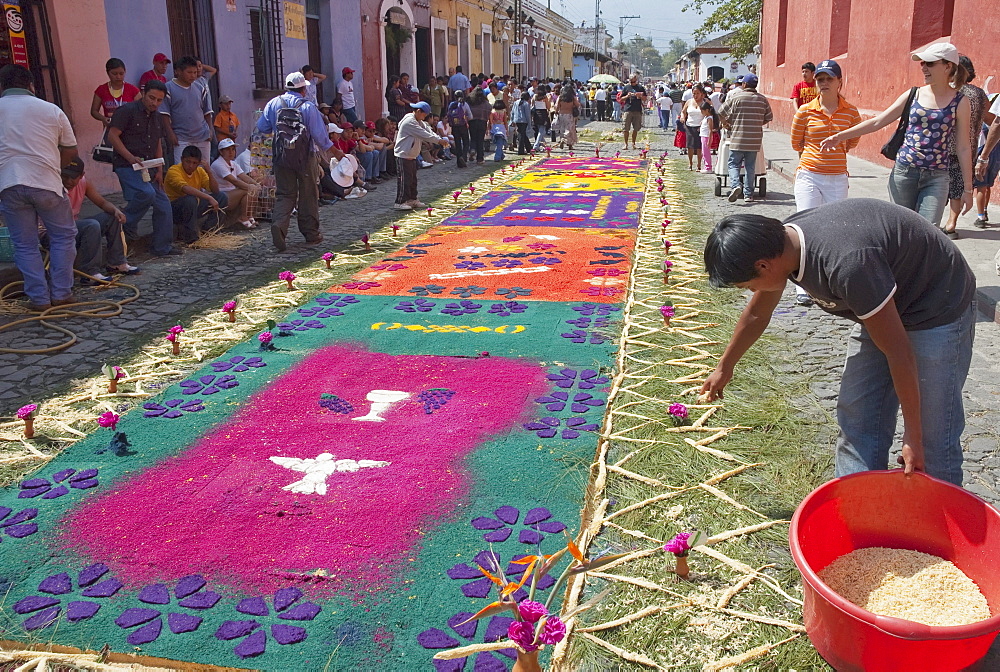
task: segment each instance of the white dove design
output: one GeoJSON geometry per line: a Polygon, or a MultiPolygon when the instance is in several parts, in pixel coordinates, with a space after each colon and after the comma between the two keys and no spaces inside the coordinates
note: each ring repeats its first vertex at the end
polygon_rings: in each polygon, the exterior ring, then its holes
{"type": "Polygon", "coordinates": [[[305,476],[301,480],[281,488],[296,493],[325,495],[327,491],[326,479],[335,472],[356,472],[364,468],[384,467],[390,465],[390,462],[382,461],[345,459],[335,460],[333,455],[329,453],[321,453],[315,458],[269,457],[270,461],[291,470],[305,472],[305,476]]]}

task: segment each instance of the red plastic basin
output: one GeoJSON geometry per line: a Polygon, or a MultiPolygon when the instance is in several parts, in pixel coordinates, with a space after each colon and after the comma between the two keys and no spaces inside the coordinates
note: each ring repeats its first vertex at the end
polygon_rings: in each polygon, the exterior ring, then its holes
{"type": "Polygon", "coordinates": [[[790,529],[790,550],[803,579],[805,628],[816,650],[838,671],[944,672],[983,669],[977,663],[985,656],[1000,628],[1000,512],[976,496],[952,484],[918,473],[907,477],[898,470],[862,472],[830,481],[816,489],[800,504],[793,517],[790,529]],[[976,582],[989,604],[991,618],[971,625],[936,627],[870,613],[840,597],[821,580],[817,573],[842,555],[867,547],[902,548],[932,554],[952,562],[976,582]]]}

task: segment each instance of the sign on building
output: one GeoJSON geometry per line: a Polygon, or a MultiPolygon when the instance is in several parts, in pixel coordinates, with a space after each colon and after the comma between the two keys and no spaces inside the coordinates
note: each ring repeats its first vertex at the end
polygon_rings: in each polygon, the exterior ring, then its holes
{"type": "Polygon", "coordinates": [[[6,26],[9,36],[11,55],[11,63],[25,66],[29,66],[24,29],[24,23],[19,4],[13,3],[4,3],[4,11],[6,26]]]}
{"type": "Polygon", "coordinates": [[[285,36],[290,38],[306,40],[306,28],[305,5],[295,2],[284,1],[284,10],[285,36]]]}
{"type": "Polygon", "coordinates": [[[510,64],[526,64],[526,44],[515,44],[510,46],[510,64]]]}

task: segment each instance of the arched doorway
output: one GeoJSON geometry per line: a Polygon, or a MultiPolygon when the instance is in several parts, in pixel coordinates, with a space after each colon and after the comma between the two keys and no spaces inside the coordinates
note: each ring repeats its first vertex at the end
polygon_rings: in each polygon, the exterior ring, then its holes
{"type": "MultiPolygon", "coordinates": [[[[412,10],[408,1],[390,0],[383,0],[380,9],[380,22],[382,46],[381,85],[383,91],[389,76],[405,72],[411,75],[411,83],[415,83],[416,71],[415,34],[412,10]]],[[[382,112],[387,113],[387,103],[382,95],[382,112]]]]}
{"type": "Polygon", "coordinates": [[[717,66],[712,66],[707,69],[708,78],[715,82],[719,82],[724,78],[725,74],[724,68],[717,66]]]}

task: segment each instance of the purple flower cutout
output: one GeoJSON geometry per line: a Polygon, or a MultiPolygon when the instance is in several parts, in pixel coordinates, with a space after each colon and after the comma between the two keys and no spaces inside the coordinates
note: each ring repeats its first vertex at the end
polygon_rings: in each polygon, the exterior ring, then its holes
{"type": "Polygon", "coordinates": [[[360,300],[354,296],[350,295],[340,295],[332,294],[324,297],[319,297],[315,299],[316,303],[323,306],[329,306],[344,307],[351,304],[360,303],[360,300]]]}
{"type": "Polygon", "coordinates": [[[566,389],[574,387],[574,385],[579,389],[593,389],[600,385],[604,385],[610,382],[608,377],[600,376],[597,371],[589,369],[579,371],[569,368],[565,368],[554,374],[547,374],[547,379],[554,382],[558,387],[566,389]]]}
{"type": "Polygon", "coordinates": [[[507,302],[492,304],[488,312],[490,314],[494,314],[500,316],[509,316],[513,314],[519,314],[524,312],[528,308],[527,304],[514,301],[507,301],[507,302]]]}
{"type": "Polygon", "coordinates": [[[211,367],[218,373],[231,370],[234,372],[245,372],[252,368],[266,367],[266,364],[261,357],[254,357],[234,356],[226,360],[223,360],[211,363],[211,367]]]}
{"type": "MultiPolygon", "coordinates": [[[[493,512],[493,517],[478,517],[472,520],[471,524],[476,530],[484,531],[483,540],[492,543],[501,543],[510,538],[521,514],[518,509],[512,506],[502,506],[493,512]]],[[[526,513],[522,524],[528,528],[521,530],[518,536],[518,542],[529,544],[539,544],[544,538],[541,532],[550,533],[558,533],[567,528],[564,524],[558,521],[550,521],[552,514],[548,509],[542,508],[532,509],[526,513]]],[[[513,573],[520,575],[523,571],[523,566],[517,565],[511,565],[507,571],[508,576],[513,573]]],[[[543,580],[538,587],[542,587],[543,580]]]]}
{"type": "Polygon", "coordinates": [[[38,584],[38,592],[45,595],[30,595],[18,601],[13,607],[13,611],[19,615],[32,614],[22,622],[22,626],[27,632],[47,627],[55,623],[65,608],[66,621],[73,622],[87,620],[95,616],[103,605],[90,599],[86,600],[71,600],[80,591],[79,597],[96,599],[109,598],[120,590],[123,584],[115,578],[101,580],[109,570],[104,564],[99,563],[88,566],[77,573],[76,589],[71,576],[65,572],[54,574],[47,577],[38,584]]]}
{"type": "MultiPolygon", "coordinates": [[[[234,653],[244,659],[261,655],[266,652],[267,635],[262,623],[257,620],[248,619],[244,620],[226,620],[215,633],[216,638],[223,641],[242,640],[234,649],[234,653]]],[[[320,606],[311,602],[296,603],[303,595],[302,591],[293,587],[278,589],[273,597],[271,606],[277,619],[284,621],[302,622],[314,620],[321,610],[320,606]]],[[[270,624],[271,637],[280,645],[296,644],[305,640],[308,635],[306,628],[280,622],[270,624]]],[[[236,611],[245,615],[258,617],[262,620],[272,615],[266,600],[262,596],[243,599],[236,607],[236,611]]]]}
{"type": "Polygon", "coordinates": [[[575,439],[579,437],[581,431],[596,431],[600,428],[598,424],[588,422],[588,419],[581,417],[573,417],[564,419],[548,416],[535,422],[524,424],[524,428],[530,431],[534,431],[539,438],[555,438],[561,423],[564,427],[560,435],[564,439],[575,439]]]}
{"type": "Polygon", "coordinates": [[[491,262],[492,265],[497,268],[512,268],[522,266],[523,262],[518,259],[501,259],[492,261],[491,262]]]}
{"type": "Polygon", "coordinates": [[[403,311],[408,313],[419,312],[429,312],[437,305],[436,302],[421,298],[410,301],[402,301],[395,306],[394,309],[403,311]]]}
{"type": "Polygon", "coordinates": [[[579,292],[593,296],[603,296],[612,297],[620,294],[623,290],[616,287],[602,287],[592,286],[585,289],[579,290],[579,292]]]}
{"type": "MultiPolygon", "coordinates": [[[[587,342],[588,336],[588,331],[577,329],[570,332],[561,334],[562,337],[569,339],[574,343],[581,344],[587,342]]],[[[590,332],[589,335],[590,343],[592,344],[599,345],[611,339],[597,332],[590,332]]]]}
{"type": "Polygon", "coordinates": [[[208,374],[195,379],[191,379],[183,381],[179,384],[183,388],[182,395],[193,395],[200,394],[204,396],[215,394],[222,390],[234,388],[239,385],[234,375],[229,374],[220,376],[208,374]]]}
{"type": "Polygon", "coordinates": [[[364,291],[373,288],[381,286],[381,283],[375,282],[364,282],[353,281],[342,284],[345,289],[351,289],[359,291],[364,291]]]}
{"type": "Polygon", "coordinates": [[[590,316],[594,315],[605,316],[613,312],[617,312],[621,310],[622,307],[606,304],[583,303],[570,307],[575,311],[585,316],[590,316]]]}
{"type": "Polygon", "coordinates": [[[522,236],[514,236],[512,237],[507,237],[503,238],[503,243],[508,243],[517,242],[524,239],[524,237],[522,236]]]}
{"type": "Polygon", "coordinates": [[[162,405],[154,402],[147,402],[142,405],[145,410],[144,417],[178,418],[187,413],[198,412],[205,409],[200,399],[187,400],[177,399],[166,400],[162,405]]]}
{"type": "MultiPolygon", "coordinates": [[[[499,654],[516,660],[516,650],[512,648],[491,652],[482,652],[476,655],[473,672],[506,672],[508,665],[493,654],[499,654]]],[[[430,650],[450,648],[460,645],[461,641],[453,637],[447,632],[437,628],[431,628],[420,633],[417,637],[417,642],[425,648],[430,650]]],[[[475,641],[480,621],[463,622],[472,616],[472,612],[459,612],[448,619],[447,624],[452,631],[469,642],[475,641]]],[[[482,630],[482,639],[484,643],[494,642],[506,638],[507,630],[514,619],[508,616],[493,616],[482,630]]],[[[438,672],[460,672],[465,669],[466,659],[453,659],[451,660],[432,660],[434,667],[438,672]]]]}
{"type": "Polygon", "coordinates": [[[33,519],[38,515],[38,508],[26,508],[11,516],[13,509],[4,506],[0,506],[0,541],[2,541],[3,535],[18,539],[26,537],[37,532],[38,528],[37,524],[26,522],[33,519]]]}
{"type": "Polygon", "coordinates": [[[320,329],[325,328],[326,325],[322,322],[318,320],[307,320],[298,319],[290,321],[278,323],[277,328],[282,331],[307,331],[311,329],[320,329]]]}
{"type": "Polygon", "coordinates": [[[428,285],[414,286],[407,292],[421,296],[427,296],[431,294],[441,294],[445,287],[433,284],[426,284],[428,285]]]}
{"type": "Polygon", "coordinates": [[[475,270],[485,268],[486,265],[484,263],[476,261],[462,261],[453,265],[456,269],[475,270]]]}
{"type": "Polygon", "coordinates": [[[495,294],[502,296],[508,299],[515,299],[521,296],[527,296],[531,295],[533,290],[531,289],[519,287],[511,287],[509,288],[499,288],[495,290],[495,294]]]}
{"type": "Polygon", "coordinates": [[[98,469],[90,469],[78,472],[71,468],[57,472],[51,476],[51,480],[44,478],[33,478],[21,482],[18,498],[33,498],[41,496],[42,499],[54,499],[65,495],[70,492],[68,488],[83,489],[89,489],[95,487],[99,484],[97,479],[98,469]]]}
{"type": "Polygon", "coordinates": [[[535,401],[544,405],[548,411],[553,412],[563,411],[569,403],[570,409],[573,413],[584,413],[590,410],[594,407],[600,407],[605,405],[604,399],[594,397],[590,394],[582,392],[574,394],[571,401],[568,392],[557,390],[548,395],[536,399],[535,401]]]}
{"type": "Polygon", "coordinates": [[[324,307],[320,306],[312,306],[298,309],[297,312],[304,317],[308,318],[325,319],[333,317],[337,317],[345,315],[337,306],[324,307]]]}
{"type": "Polygon", "coordinates": [[[480,295],[486,293],[486,288],[473,285],[465,287],[455,287],[450,293],[453,295],[457,295],[463,298],[469,298],[473,295],[480,295]]]}
{"type": "MultiPolygon", "coordinates": [[[[202,617],[194,614],[207,611],[215,606],[222,597],[218,593],[203,589],[207,583],[201,575],[189,575],[178,580],[174,590],[174,597],[178,600],[176,607],[163,606],[167,612],[167,625],[170,632],[177,635],[197,630],[203,622],[202,617]],[[194,613],[172,610],[179,608],[194,610],[194,613]]],[[[159,639],[163,629],[163,611],[153,608],[133,607],[125,610],[114,622],[123,629],[132,629],[126,640],[130,645],[137,646],[150,643],[159,639]]],[[[171,599],[170,592],[165,584],[151,584],[142,588],[138,595],[139,601],[152,605],[170,605],[171,599]]]]}
{"type": "Polygon", "coordinates": [[[557,246],[553,244],[547,243],[534,243],[527,246],[529,248],[537,251],[541,251],[556,248],[557,246]]]}
{"type": "Polygon", "coordinates": [[[610,326],[610,318],[605,316],[590,317],[588,316],[582,316],[575,319],[569,320],[565,320],[566,323],[576,326],[582,329],[592,328],[606,328],[610,326]]]}
{"type": "Polygon", "coordinates": [[[561,260],[555,257],[545,257],[541,256],[528,259],[532,264],[549,266],[562,263],[561,260]]]}
{"type": "Polygon", "coordinates": [[[320,406],[335,413],[347,415],[353,412],[354,408],[350,402],[333,394],[323,393],[319,401],[320,406]]]}
{"type": "Polygon", "coordinates": [[[447,314],[455,316],[459,316],[467,314],[477,314],[483,305],[466,300],[457,303],[448,303],[441,311],[442,314],[447,314]]]}
{"type": "MultiPolygon", "coordinates": [[[[495,551],[484,550],[478,553],[473,559],[474,565],[459,563],[455,565],[446,572],[448,577],[455,580],[468,581],[461,586],[462,594],[470,598],[489,598],[493,583],[480,571],[480,567],[495,576],[499,574],[502,565],[500,557],[495,551]]],[[[522,565],[508,564],[504,571],[508,579],[514,578],[517,582],[526,568],[522,565]]],[[[538,590],[545,590],[556,582],[550,577],[544,577],[539,582],[538,590]]],[[[522,587],[512,595],[519,602],[527,597],[527,591],[522,587]]],[[[530,532],[540,539],[544,537],[532,528],[521,532],[530,532]]],[[[531,586],[533,576],[526,581],[525,586],[531,586]]],[[[522,555],[514,555],[511,559],[519,559],[526,556],[522,555]]]]}

